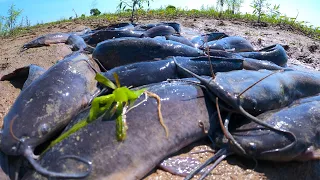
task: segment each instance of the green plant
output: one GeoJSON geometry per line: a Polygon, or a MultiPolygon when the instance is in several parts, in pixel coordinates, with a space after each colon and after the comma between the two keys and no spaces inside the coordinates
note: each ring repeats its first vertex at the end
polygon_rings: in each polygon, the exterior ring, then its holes
{"type": "Polygon", "coordinates": [[[231,12],[233,14],[239,13],[241,5],[243,2],[243,0],[226,0],[226,1],[228,8],[229,12],[231,12]]]}
{"type": "Polygon", "coordinates": [[[75,14],[75,18],[78,18],[78,15],[74,9],[72,9],[75,14]]]}
{"type": "Polygon", "coordinates": [[[16,9],[14,4],[12,4],[9,9],[8,12],[8,17],[6,17],[6,24],[7,28],[11,31],[16,27],[16,23],[18,18],[21,14],[22,10],[18,9],[16,9]]]}
{"type": "MultiPolygon", "coordinates": [[[[8,10],[7,15],[8,15],[7,17],[3,16],[0,16],[0,34],[1,36],[12,35],[17,33],[17,31],[14,31],[17,27],[17,21],[19,17],[21,14],[22,10],[18,9],[16,9],[14,4],[11,4],[11,5],[8,10]]],[[[20,23],[18,26],[21,27],[23,26],[24,19],[22,18],[20,23]]]]}
{"type": "Polygon", "coordinates": [[[166,11],[175,11],[176,9],[176,7],[172,5],[168,5],[166,8],[166,11]]]}
{"type": "Polygon", "coordinates": [[[217,0],[217,8],[221,7],[220,8],[220,12],[219,16],[221,16],[223,11],[223,7],[225,3],[225,0],[217,0]]]}
{"type": "Polygon", "coordinates": [[[168,137],[169,133],[167,126],[164,124],[161,112],[161,101],[159,96],[153,93],[146,91],[146,87],[138,90],[132,90],[124,86],[120,86],[118,75],[114,73],[114,77],[116,81],[116,85],[106,77],[99,73],[97,73],[95,79],[103,85],[114,90],[112,93],[107,95],[96,97],[92,101],[90,110],[88,116],[74,125],[68,130],[62,134],[57,138],[51,142],[49,146],[43,153],[55,145],[68,137],[72,134],[96,120],[101,116],[106,116],[110,118],[115,117],[116,119],[116,137],[118,141],[124,141],[126,138],[126,132],[128,128],[126,122],[126,113],[132,109],[142,104],[146,99],[141,102],[134,105],[134,103],[144,92],[146,96],[149,96],[157,99],[158,107],[158,114],[161,124],[164,128],[166,132],[166,136],[168,137]]]}
{"type": "Polygon", "coordinates": [[[26,16],[25,19],[25,25],[26,27],[30,27],[31,26],[31,22],[28,18],[28,16],[26,16]]]}
{"type": "Polygon", "coordinates": [[[136,15],[135,16],[137,9],[138,8],[143,9],[143,4],[146,3],[147,3],[148,7],[150,7],[150,1],[154,1],[152,0],[132,0],[128,1],[124,0],[120,0],[120,2],[117,8],[118,8],[119,11],[122,11],[126,9],[126,7],[132,8],[131,9],[131,16],[130,20],[132,24],[134,22],[134,18],[136,15]]]}
{"type": "Polygon", "coordinates": [[[1,36],[4,35],[5,30],[4,27],[4,19],[1,15],[0,17],[0,34],[1,36]]]}
{"type": "Polygon", "coordinates": [[[267,5],[266,2],[266,0],[253,0],[252,4],[251,5],[252,8],[254,9],[253,14],[257,16],[258,16],[258,23],[260,23],[261,19],[262,16],[265,15],[265,9],[267,5]]]}
{"type": "Polygon", "coordinates": [[[91,8],[90,13],[91,15],[96,16],[100,15],[102,13],[96,8],[92,9],[91,8]]]}
{"type": "Polygon", "coordinates": [[[275,19],[279,18],[281,14],[279,8],[280,10],[280,3],[279,5],[275,5],[272,7],[273,6],[269,6],[267,7],[268,11],[268,15],[270,18],[274,18],[275,19]]]}

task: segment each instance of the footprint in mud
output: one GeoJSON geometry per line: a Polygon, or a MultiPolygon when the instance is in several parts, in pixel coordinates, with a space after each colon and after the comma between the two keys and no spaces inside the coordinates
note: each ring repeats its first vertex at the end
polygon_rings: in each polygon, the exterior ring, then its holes
{"type": "Polygon", "coordinates": [[[313,45],[308,46],[308,50],[312,53],[316,52],[315,51],[319,49],[319,45],[315,44],[311,44],[313,45]]]}
{"type": "Polygon", "coordinates": [[[4,70],[4,69],[8,68],[9,64],[10,63],[1,63],[0,66],[0,70],[4,70]]]}

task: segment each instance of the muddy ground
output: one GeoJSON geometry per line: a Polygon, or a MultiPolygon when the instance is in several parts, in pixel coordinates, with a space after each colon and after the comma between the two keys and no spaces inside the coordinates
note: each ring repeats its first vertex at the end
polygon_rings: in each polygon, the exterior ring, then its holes
{"type": "MultiPolygon", "coordinates": [[[[264,27],[244,22],[236,21],[224,21],[218,20],[197,18],[196,19],[181,18],[174,20],[183,26],[183,34],[189,37],[194,36],[196,32],[201,33],[218,31],[223,32],[229,35],[237,35],[242,36],[250,41],[256,49],[258,49],[278,43],[283,45],[286,48],[290,63],[300,64],[320,71],[320,42],[307,37],[298,32],[292,32],[288,27],[264,27]]],[[[87,20],[85,21],[77,21],[58,24],[48,27],[43,27],[33,30],[28,34],[13,38],[0,39],[0,77],[20,67],[26,66],[30,64],[35,64],[47,68],[55,64],[57,60],[61,59],[72,51],[64,44],[60,44],[37,48],[30,49],[24,52],[20,52],[22,45],[27,42],[43,34],[58,32],[67,32],[81,30],[87,26],[94,28],[98,26],[106,25],[109,23],[102,20],[87,20]]],[[[254,165],[253,161],[233,156],[222,162],[212,173],[207,179],[320,179],[320,161],[301,163],[281,163],[259,162],[256,168],[253,170],[254,165]]],[[[0,126],[2,123],[3,118],[20,92],[20,90],[7,81],[0,81],[0,126]]],[[[150,174],[146,179],[182,179],[181,177],[172,175],[159,169],[150,174]]],[[[203,162],[210,157],[213,153],[191,154],[184,152],[182,156],[191,156],[203,162]]],[[[210,148],[208,146],[202,145],[194,147],[191,151],[210,148]]],[[[155,19],[151,21],[148,20],[140,21],[140,23],[158,22],[163,21],[155,19]]]]}

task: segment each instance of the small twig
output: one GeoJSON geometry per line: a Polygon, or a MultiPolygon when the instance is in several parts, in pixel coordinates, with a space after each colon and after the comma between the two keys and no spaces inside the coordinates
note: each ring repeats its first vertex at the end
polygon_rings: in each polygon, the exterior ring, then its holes
{"type": "Polygon", "coordinates": [[[238,97],[239,97],[245,93],[247,91],[260,82],[272,75],[278,73],[278,71],[276,71],[262,78],[253,84],[251,85],[239,94],[238,97]]]}
{"type": "Polygon", "coordinates": [[[78,16],[75,10],[73,8],[73,10],[75,14],[76,18],[78,18],[78,16]]]}
{"type": "Polygon", "coordinates": [[[163,127],[165,130],[167,139],[169,136],[169,132],[168,128],[165,124],[163,120],[161,109],[161,101],[160,97],[156,94],[149,91],[145,91],[146,94],[150,97],[152,97],[156,99],[157,100],[158,108],[158,114],[160,123],[163,127]]]}
{"type": "Polygon", "coordinates": [[[214,74],[212,65],[210,55],[210,51],[209,47],[207,43],[208,43],[208,38],[206,33],[205,37],[204,41],[205,39],[204,45],[205,43],[205,49],[207,52],[209,62],[210,68],[210,70],[212,74],[212,79],[216,78],[215,77],[215,74],[214,74]]]}

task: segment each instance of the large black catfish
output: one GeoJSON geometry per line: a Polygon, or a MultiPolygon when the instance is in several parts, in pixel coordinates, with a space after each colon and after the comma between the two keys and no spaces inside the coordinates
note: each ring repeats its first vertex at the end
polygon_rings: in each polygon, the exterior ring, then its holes
{"type": "MultiPolygon", "coordinates": [[[[140,179],[144,177],[164,159],[169,155],[176,152],[189,144],[206,136],[203,127],[199,126],[199,121],[206,127],[212,130],[216,127],[213,114],[215,111],[212,107],[211,103],[207,103],[204,97],[203,91],[200,87],[191,85],[184,83],[161,83],[148,86],[148,90],[160,96],[162,105],[161,110],[164,121],[169,130],[169,137],[167,138],[164,130],[159,122],[157,107],[157,101],[150,97],[146,102],[126,114],[126,121],[129,127],[126,140],[122,142],[117,141],[115,135],[115,120],[100,118],[62,141],[45,153],[41,159],[41,165],[47,167],[52,171],[67,172],[78,172],[87,168],[74,161],[68,161],[62,165],[56,162],[57,157],[72,154],[76,154],[89,160],[92,161],[92,173],[85,179],[140,179]]],[[[35,173],[29,173],[23,178],[27,180],[46,179],[35,173]]],[[[88,110],[76,117],[75,121],[82,120],[88,115],[88,110]]],[[[145,97],[140,97],[137,102],[141,101],[145,97]]]]}

